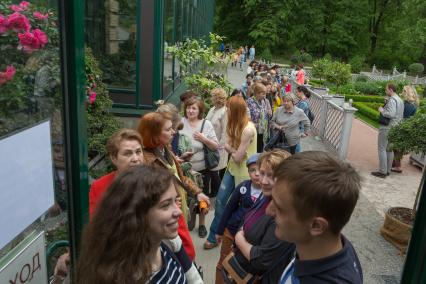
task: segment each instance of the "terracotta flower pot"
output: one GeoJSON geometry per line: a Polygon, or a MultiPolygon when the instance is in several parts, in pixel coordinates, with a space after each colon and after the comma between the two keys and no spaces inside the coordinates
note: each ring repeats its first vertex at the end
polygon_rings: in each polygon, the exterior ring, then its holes
{"type": "Polygon", "coordinates": [[[412,230],[412,217],[408,220],[401,221],[401,216],[413,216],[412,209],[400,207],[392,207],[386,212],[383,226],[380,229],[380,233],[385,239],[391,243],[400,250],[401,254],[405,254],[408,244],[409,240],[411,236],[412,230]]]}

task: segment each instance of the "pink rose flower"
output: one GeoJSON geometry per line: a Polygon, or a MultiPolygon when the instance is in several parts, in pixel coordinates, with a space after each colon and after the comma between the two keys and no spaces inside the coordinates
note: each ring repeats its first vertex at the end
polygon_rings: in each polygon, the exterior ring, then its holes
{"type": "Polygon", "coordinates": [[[29,8],[30,3],[26,1],[22,1],[19,5],[12,5],[11,4],[10,9],[15,12],[19,12],[27,10],[28,6],[29,8]]]}
{"type": "Polygon", "coordinates": [[[26,1],[22,1],[19,5],[21,8],[26,9],[29,7],[30,3],[26,1]]]}
{"type": "Polygon", "coordinates": [[[0,72],[0,85],[2,85],[6,83],[8,81],[12,80],[15,74],[16,70],[13,66],[9,65],[7,67],[5,72],[0,72]]]}
{"type": "Polygon", "coordinates": [[[12,5],[9,7],[12,11],[16,12],[20,12],[24,10],[23,8],[17,5],[12,5]]]}
{"type": "Polygon", "coordinates": [[[92,104],[94,103],[96,99],[97,93],[93,91],[89,91],[89,103],[92,104]]]}
{"type": "Polygon", "coordinates": [[[8,28],[13,30],[16,31],[29,31],[31,27],[30,24],[30,23],[27,17],[17,12],[16,12],[8,16],[8,28]]]}
{"type": "Polygon", "coordinates": [[[27,31],[27,32],[18,34],[19,42],[19,46],[23,51],[27,53],[31,53],[42,48],[47,44],[48,40],[48,38],[46,34],[42,31],[38,29],[34,29],[32,33],[27,31]]]}
{"type": "Polygon", "coordinates": [[[8,18],[0,14],[0,34],[3,33],[5,33],[8,29],[9,21],[8,23],[8,18]]]}
{"type": "Polygon", "coordinates": [[[8,66],[7,66],[5,74],[6,74],[6,79],[10,81],[11,80],[12,80],[16,72],[16,70],[14,66],[10,65],[8,66]]]}
{"type": "Polygon", "coordinates": [[[43,14],[41,12],[37,11],[33,13],[34,18],[38,19],[39,20],[43,20],[47,19],[49,15],[47,14],[49,13],[43,14]]]}

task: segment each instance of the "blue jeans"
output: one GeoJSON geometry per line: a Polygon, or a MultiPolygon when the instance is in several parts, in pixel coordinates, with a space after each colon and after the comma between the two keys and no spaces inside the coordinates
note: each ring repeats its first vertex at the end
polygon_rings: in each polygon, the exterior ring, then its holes
{"type": "Polygon", "coordinates": [[[233,176],[227,170],[224,175],[216,197],[215,206],[214,218],[210,226],[209,234],[207,240],[211,243],[216,243],[216,238],[215,236],[224,211],[226,205],[235,187],[235,181],[233,176]]]}

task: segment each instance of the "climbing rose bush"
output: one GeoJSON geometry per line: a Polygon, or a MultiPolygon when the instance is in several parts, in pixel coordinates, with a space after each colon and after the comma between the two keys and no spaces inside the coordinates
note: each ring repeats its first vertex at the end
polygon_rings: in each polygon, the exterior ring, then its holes
{"type": "Polygon", "coordinates": [[[49,41],[49,37],[45,30],[58,34],[54,22],[49,22],[49,12],[40,10],[32,6],[30,2],[22,1],[18,5],[13,4],[9,1],[3,1],[0,4],[0,48],[2,58],[0,62],[0,86],[12,82],[17,69],[25,68],[27,57],[35,52],[45,48],[49,41]]]}

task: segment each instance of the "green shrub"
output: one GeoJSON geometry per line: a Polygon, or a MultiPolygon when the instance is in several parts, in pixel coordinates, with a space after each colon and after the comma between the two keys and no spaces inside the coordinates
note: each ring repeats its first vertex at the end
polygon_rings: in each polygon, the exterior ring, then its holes
{"type": "Polygon", "coordinates": [[[299,51],[297,51],[292,55],[290,56],[290,60],[293,64],[297,64],[301,63],[302,60],[301,55],[299,51]]]}
{"type": "Polygon", "coordinates": [[[347,101],[351,98],[354,102],[379,103],[383,104],[384,102],[384,96],[381,96],[359,95],[345,94],[345,100],[347,101]]]}
{"type": "Polygon", "coordinates": [[[266,61],[268,62],[272,61],[272,54],[269,48],[265,48],[262,52],[260,56],[260,58],[261,58],[266,61]]]}
{"type": "Polygon", "coordinates": [[[359,73],[362,69],[363,65],[364,67],[365,58],[361,56],[354,56],[349,62],[349,63],[351,66],[352,73],[359,73]]]}
{"type": "Polygon", "coordinates": [[[354,95],[359,93],[355,90],[354,84],[350,83],[338,87],[335,91],[340,94],[349,94],[354,95]]]}
{"type": "Polygon", "coordinates": [[[330,53],[326,53],[323,57],[323,59],[330,61],[332,61],[333,58],[332,57],[330,53]]]}
{"type": "Polygon", "coordinates": [[[389,136],[390,148],[398,150],[405,153],[412,152],[422,153],[426,152],[426,114],[419,113],[409,118],[404,120],[400,123],[390,129],[389,136]]]}
{"type": "Polygon", "coordinates": [[[370,95],[384,95],[385,93],[385,88],[380,82],[368,81],[367,82],[357,81],[354,85],[356,91],[358,91],[360,93],[370,95]]]}
{"type": "MultiPolygon", "coordinates": [[[[325,79],[326,70],[330,64],[330,61],[324,58],[323,59],[315,60],[313,63],[312,73],[313,77],[320,79],[320,81],[321,83],[323,79],[325,79]]],[[[312,79],[311,80],[312,82],[312,79]]]]}
{"type": "Polygon", "coordinates": [[[417,75],[421,75],[423,73],[424,69],[424,65],[421,63],[413,63],[408,66],[408,70],[412,73],[416,74],[417,75]]]}
{"type": "Polygon", "coordinates": [[[301,59],[303,63],[312,63],[313,59],[312,55],[306,52],[301,55],[301,59]]]}
{"type": "Polygon", "coordinates": [[[334,84],[338,87],[338,86],[346,84],[350,82],[351,80],[351,68],[349,64],[342,63],[337,61],[334,61],[327,65],[325,73],[325,77],[327,82],[334,84]]]}
{"type": "Polygon", "coordinates": [[[376,109],[375,110],[374,106],[368,103],[364,102],[355,102],[354,101],[353,106],[358,109],[358,112],[374,121],[378,121],[379,117],[379,112],[376,107],[376,109]]]}
{"type": "Polygon", "coordinates": [[[364,75],[360,75],[362,76],[358,76],[355,81],[358,82],[365,82],[369,81],[369,80],[368,76],[364,75]]]}

